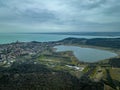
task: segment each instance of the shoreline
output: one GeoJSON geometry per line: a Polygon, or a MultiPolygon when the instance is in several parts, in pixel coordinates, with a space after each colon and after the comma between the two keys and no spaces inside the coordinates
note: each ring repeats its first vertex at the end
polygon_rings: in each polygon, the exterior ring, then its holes
{"type": "MultiPolygon", "coordinates": [[[[74,46],[84,48],[89,48],[93,49],[100,50],[108,51],[114,54],[116,54],[116,56],[108,58],[95,61],[89,62],[90,61],[85,61],[81,59],[81,60],[77,57],[76,56],[74,53],[74,51],[70,50],[73,54],[73,56],[77,58],[78,61],[88,63],[94,63],[99,62],[104,60],[108,60],[113,58],[117,58],[120,57],[120,53],[119,55],[117,50],[117,53],[116,50],[110,49],[112,48],[100,47],[88,45],[82,45],[68,44],[60,44],[62,45],[57,45],[59,46],[63,45],[64,46],[74,46]]],[[[57,52],[56,51],[56,49],[58,49],[53,47],[53,51],[57,52]]],[[[61,52],[68,52],[66,51],[60,51],[61,52]]],[[[59,51],[58,51],[58,52],[59,52],[59,51]]]]}
{"type": "MultiPolygon", "coordinates": [[[[73,44],[75,43],[67,44],[63,42],[65,41],[63,41],[59,43],[59,41],[54,41],[48,42],[50,41],[46,42],[42,42],[36,41],[38,43],[46,43],[46,46],[49,46],[47,47],[52,48],[53,53],[54,52],[56,52],[56,48],[53,48],[58,45],[72,46],[76,46],[84,48],[88,48],[95,49],[108,51],[112,53],[116,54],[116,56],[104,59],[92,62],[87,62],[88,63],[93,63],[105,60],[108,59],[106,60],[113,58],[120,58],[120,49],[116,49],[108,47],[104,47],[91,45],[83,44],[73,44]]],[[[21,43],[19,42],[11,42],[13,43],[1,44],[0,45],[1,46],[8,45],[12,44],[11,45],[14,43],[21,43]]],[[[81,62],[85,62],[84,60],[79,60],[73,53],[73,56],[77,58],[77,60],[81,62]]],[[[28,43],[33,42],[31,41],[29,42],[21,42],[24,43],[28,43]]],[[[74,53],[73,50],[72,52],[74,53]]]]}

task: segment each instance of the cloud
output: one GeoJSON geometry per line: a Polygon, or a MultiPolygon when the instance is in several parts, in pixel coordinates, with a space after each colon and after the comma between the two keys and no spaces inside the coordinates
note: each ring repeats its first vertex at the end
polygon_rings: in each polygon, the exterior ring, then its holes
{"type": "Polygon", "coordinates": [[[19,28],[28,29],[32,28],[31,31],[36,29],[36,31],[38,31],[44,29],[46,30],[44,31],[61,31],[61,29],[65,31],[100,31],[104,30],[109,31],[115,30],[118,31],[120,27],[120,9],[119,11],[120,5],[120,1],[118,0],[51,0],[27,0],[0,0],[0,26],[4,25],[9,26],[11,25],[13,28],[15,25],[17,32],[17,27],[19,28]]]}

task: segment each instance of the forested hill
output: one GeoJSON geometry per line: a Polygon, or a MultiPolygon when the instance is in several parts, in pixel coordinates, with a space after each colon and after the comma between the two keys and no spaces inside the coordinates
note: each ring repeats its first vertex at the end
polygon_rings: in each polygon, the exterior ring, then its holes
{"type": "Polygon", "coordinates": [[[120,49],[120,38],[96,38],[92,39],[78,38],[68,38],[58,41],[61,42],[64,44],[77,44],[90,45],[94,46],[107,47],[118,49],[120,49]]]}
{"type": "Polygon", "coordinates": [[[67,72],[61,71],[55,71],[50,69],[45,66],[40,64],[24,63],[17,63],[15,62],[12,66],[8,68],[2,67],[0,69],[0,90],[89,90],[94,90],[91,88],[95,88],[95,90],[103,90],[103,84],[98,82],[99,83],[95,83],[90,81],[86,79],[85,78],[85,82],[83,82],[84,80],[81,81],[77,78],[71,75],[67,72]]]}

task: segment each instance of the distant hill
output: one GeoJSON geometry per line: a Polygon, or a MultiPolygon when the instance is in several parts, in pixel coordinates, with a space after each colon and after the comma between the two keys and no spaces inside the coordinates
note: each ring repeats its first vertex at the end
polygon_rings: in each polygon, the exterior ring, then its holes
{"type": "Polygon", "coordinates": [[[90,45],[96,46],[107,47],[113,48],[118,49],[116,48],[120,49],[120,38],[96,38],[92,39],[78,38],[68,38],[64,39],[58,42],[61,42],[65,44],[77,44],[90,45]]]}
{"type": "MultiPolygon", "coordinates": [[[[116,36],[120,36],[120,32],[53,32],[49,33],[41,33],[44,34],[52,34],[65,35],[82,35],[95,36],[114,36],[112,37],[116,36]]],[[[35,34],[39,34],[37,33],[32,33],[35,34]]]]}

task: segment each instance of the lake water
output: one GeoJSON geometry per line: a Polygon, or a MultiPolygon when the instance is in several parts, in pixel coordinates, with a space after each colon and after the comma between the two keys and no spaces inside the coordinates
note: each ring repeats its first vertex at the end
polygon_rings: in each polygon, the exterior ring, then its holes
{"type": "Polygon", "coordinates": [[[90,48],[86,48],[74,46],[67,46],[61,45],[59,46],[58,46],[53,47],[57,49],[56,52],[69,51],[73,51],[74,55],[81,61],[89,62],[93,62],[106,59],[117,56],[118,55],[109,51],[102,50],[90,48]]]}
{"type": "Polygon", "coordinates": [[[65,35],[51,34],[19,34],[13,33],[15,34],[11,33],[8,34],[4,33],[5,34],[1,33],[0,36],[0,44],[8,43],[15,42],[18,40],[19,41],[25,42],[34,41],[44,42],[51,41],[56,41],[61,40],[65,38],[71,37],[84,38],[114,38],[116,37],[108,36],[97,36],[83,35],[65,35]]]}

